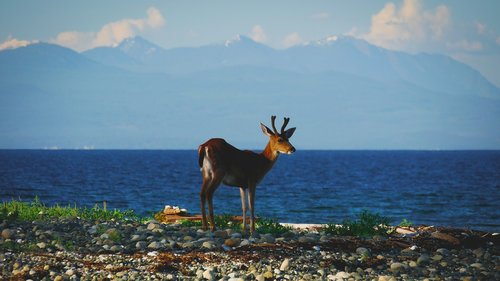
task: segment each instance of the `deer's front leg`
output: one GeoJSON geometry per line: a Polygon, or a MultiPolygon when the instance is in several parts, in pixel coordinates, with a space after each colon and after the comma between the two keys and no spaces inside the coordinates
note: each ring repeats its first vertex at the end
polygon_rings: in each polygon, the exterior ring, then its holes
{"type": "Polygon", "coordinates": [[[242,232],[245,233],[246,233],[246,222],[247,204],[246,206],[247,198],[247,190],[242,187],[240,187],[240,194],[242,206],[242,232]]]}
{"type": "Polygon", "coordinates": [[[254,185],[249,185],[248,192],[248,198],[250,210],[250,230],[252,234],[255,230],[255,221],[254,212],[255,194],[256,186],[254,185]]]}

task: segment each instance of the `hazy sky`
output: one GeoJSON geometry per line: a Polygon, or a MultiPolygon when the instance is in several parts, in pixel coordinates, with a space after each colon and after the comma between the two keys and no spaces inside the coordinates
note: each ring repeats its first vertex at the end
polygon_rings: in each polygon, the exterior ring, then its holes
{"type": "Polygon", "coordinates": [[[185,1],[104,1],[2,0],[0,4],[0,49],[16,47],[39,41],[56,43],[81,51],[99,46],[111,46],[130,36],[139,35],[165,48],[203,45],[222,42],[239,34],[250,36],[255,40],[276,48],[284,48],[307,41],[316,40],[332,35],[346,34],[365,39],[374,44],[388,48],[410,52],[426,52],[447,54],[474,67],[496,85],[500,87],[500,0],[471,1],[467,0],[454,0],[354,1],[185,1]]]}

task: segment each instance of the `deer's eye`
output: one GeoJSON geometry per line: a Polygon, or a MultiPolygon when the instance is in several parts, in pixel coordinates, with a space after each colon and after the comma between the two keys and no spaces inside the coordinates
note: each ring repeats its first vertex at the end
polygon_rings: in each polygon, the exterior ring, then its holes
{"type": "Polygon", "coordinates": [[[278,142],[282,143],[284,141],[281,137],[280,139],[279,137],[278,142]]]}

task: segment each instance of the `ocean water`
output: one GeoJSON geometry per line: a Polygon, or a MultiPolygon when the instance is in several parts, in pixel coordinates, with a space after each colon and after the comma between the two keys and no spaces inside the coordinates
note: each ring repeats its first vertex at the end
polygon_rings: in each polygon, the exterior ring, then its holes
{"type": "MultiPolygon", "coordinates": [[[[274,167],[256,189],[256,215],[278,219],[283,222],[317,223],[340,222],[346,218],[352,218],[364,208],[391,218],[395,225],[405,218],[416,224],[438,225],[500,232],[500,151],[299,151],[292,155],[281,155],[274,167]]],[[[97,150],[88,151],[68,150],[0,150],[0,201],[19,199],[29,201],[37,196],[46,204],[74,205],[91,207],[106,200],[109,208],[132,209],[143,215],[161,210],[166,205],[178,205],[194,213],[200,213],[199,191],[201,186],[201,176],[197,161],[197,152],[193,150],[178,151],[172,150],[97,150]]],[[[215,213],[241,214],[241,208],[238,189],[221,185],[214,195],[215,213]]]]}

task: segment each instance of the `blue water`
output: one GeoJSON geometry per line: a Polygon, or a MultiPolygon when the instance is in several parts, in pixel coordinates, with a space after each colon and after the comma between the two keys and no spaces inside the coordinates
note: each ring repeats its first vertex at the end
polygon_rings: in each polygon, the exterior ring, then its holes
{"type": "MultiPolygon", "coordinates": [[[[398,223],[405,218],[417,224],[463,227],[500,232],[500,151],[299,151],[292,155],[283,155],[256,190],[256,216],[276,218],[280,221],[311,223],[340,222],[345,218],[353,218],[355,214],[365,209],[380,213],[398,223]]],[[[133,209],[140,214],[148,214],[162,209],[164,205],[178,205],[194,213],[199,213],[199,192],[201,180],[196,151],[99,150],[89,151],[0,150],[0,200],[5,201],[12,199],[32,200],[36,194],[46,204],[75,204],[90,207],[106,199],[109,208],[133,209]]],[[[214,204],[216,213],[240,214],[241,210],[238,188],[221,186],[215,193],[214,204]]]]}

